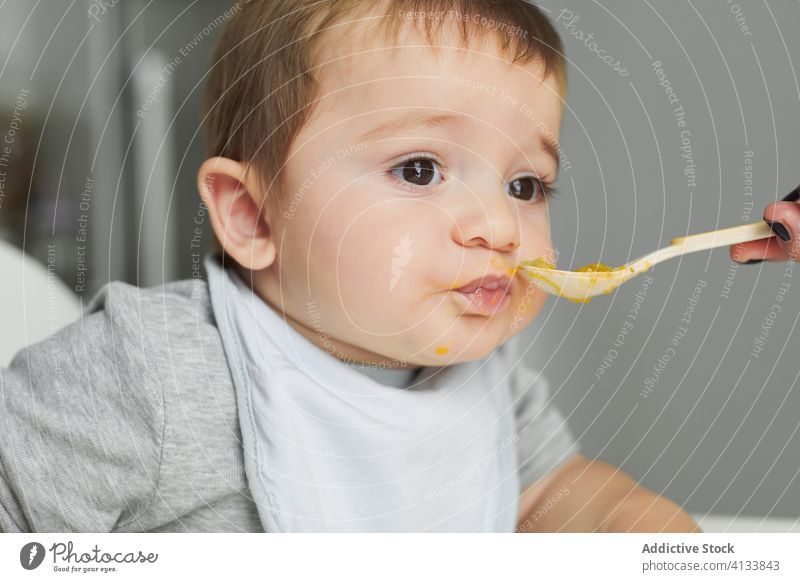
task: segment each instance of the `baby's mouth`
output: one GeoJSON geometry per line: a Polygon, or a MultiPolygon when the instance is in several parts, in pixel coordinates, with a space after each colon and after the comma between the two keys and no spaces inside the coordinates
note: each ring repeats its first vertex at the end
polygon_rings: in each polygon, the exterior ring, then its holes
{"type": "Polygon", "coordinates": [[[469,313],[488,316],[494,315],[506,309],[510,301],[512,279],[506,275],[488,275],[472,281],[464,286],[454,289],[455,296],[464,303],[465,313],[469,313]]]}

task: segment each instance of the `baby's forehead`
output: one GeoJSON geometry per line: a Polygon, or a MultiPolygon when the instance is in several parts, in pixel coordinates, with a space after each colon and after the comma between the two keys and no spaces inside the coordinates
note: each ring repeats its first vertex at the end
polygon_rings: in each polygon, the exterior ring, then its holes
{"type": "Polygon", "coordinates": [[[497,100],[515,93],[518,100],[541,93],[540,86],[548,95],[542,95],[561,102],[561,95],[553,75],[545,77],[544,64],[537,60],[526,63],[511,63],[498,47],[490,44],[479,47],[468,47],[407,42],[399,45],[390,44],[384,39],[372,38],[357,49],[341,47],[329,49],[328,53],[335,56],[323,62],[316,76],[318,93],[316,99],[325,100],[330,107],[333,103],[344,102],[351,106],[362,107],[366,102],[378,100],[390,101],[396,106],[413,105],[423,98],[434,102],[439,92],[460,94],[474,106],[495,107],[497,100]]]}
{"type": "Polygon", "coordinates": [[[445,69],[452,66],[454,60],[466,63],[482,55],[497,60],[497,66],[514,66],[531,69],[541,78],[544,67],[540,59],[535,58],[525,62],[519,59],[517,43],[509,41],[498,34],[476,27],[468,33],[459,21],[446,18],[441,19],[437,26],[432,26],[429,21],[396,14],[382,14],[365,11],[362,16],[354,15],[349,19],[326,31],[318,38],[314,67],[314,76],[320,83],[331,78],[336,79],[349,72],[374,72],[394,69],[435,68],[445,69]]]}
{"type": "Polygon", "coordinates": [[[495,127],[493,138],[504,133],[514,139],[544,134],[552,142],[557,141],[563,105],[559,84],[552,74],[543,79],[545,68],[542,61],[514,62],[497,37],[490,35],[469,39],[466,43],[458,30],[444,25],[432,39],[412,23],[405,23],[396,38],[385,34],[383,26],[347,25],[323,42],[324,50],[320,52],[316,114],[322,118],[316,129],[327,131],[336,126],[360,132],[383,127],[383,137],[391,136],[393,124],[401,134],[417,119],[423,122],[417,128],[450,127],[463,131],[482,126],[495,127]],[[454,117],[468,117],[467,123],[438,122],[428,123],[425,119],[454,117]]]}
{"type": "Polygon", "coordinates": [[[553,78],[542,79],[543,67],[540,63],[510,64],[497,50],[469,51],[458,48],[444,48],[435,53],[426,45],[387,47],[378,43],[368,50],[343,56],[333,63],[321,78],[316,106],[328,121],[350,117],[347,126],[360,125],[359,121],[365,117],[405,114],[413,119],[421,109],[424,114],[461,115],[490,123],[499,116],[505,118],[516,117],[516,124],[533,126],[545,122],[554,133],[558,129],[563,101],[553,78]]]}

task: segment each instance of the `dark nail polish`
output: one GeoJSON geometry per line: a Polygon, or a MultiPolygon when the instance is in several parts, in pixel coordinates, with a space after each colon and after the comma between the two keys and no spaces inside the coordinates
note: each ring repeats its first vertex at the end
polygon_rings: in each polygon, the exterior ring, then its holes
{"type": "Polygon", "coordinates": [[[798,187],[787,195],[787,196],[782,199],[782,201],[793,202],[797,202],[800,197],[800,185],[798,185],[798,187]]]}
{"type": "Polygon", "coordinates": [[[760,263],[765,261],[765,259],[754,259],[744,262],[743,264],[749,265],[750,264],[755,264],[760,263]]]}
{"type": "Polygon", "coordinates": [[[782,223],[778,222],[772,222],[768,220],[764,221],[770,226],[774,233],[778,236],[784,241],[788,241],[791,239],[791,235],[787,229],[782,223]]]}

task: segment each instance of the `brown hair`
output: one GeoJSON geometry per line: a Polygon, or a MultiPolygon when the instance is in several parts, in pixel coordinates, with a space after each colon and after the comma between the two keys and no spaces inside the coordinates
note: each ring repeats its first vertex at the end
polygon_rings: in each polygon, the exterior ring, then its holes
{"type": "Polygon", "coordinates": [[[317,98],[320,81],[313,76],[321,51],[321,39],[327,29],[339,28],[337,42],[358,37],[365,24],[351,21],[382,7],[388,8],[377,19],[377,32],[382,32],[387,40],[396,40],[405,22],[422,23],[427,40],[434,46],[435,35],[447,20],[461,23],[461,39],[465,46],[471,35],[484,39],[493,34],[500,41],[501,52],[514,63],[527,63],[539,58],[543,64],[545,77],[552,72],[563,97],[566,92],[566,67],[559,36],[547,19],[533,3],[523,0],[244,0],[224,29],[216,45],[206,96],[209,156],[222,156],[249,163],[258,169],[259,180],[270,179],[271,202],[281,204],[285,195],[282,169],[294,138],[312,113],[312,105],[317,98]],[[352,26],[356,32],[348,35],[343,31],[345,26],[352,26]]]}

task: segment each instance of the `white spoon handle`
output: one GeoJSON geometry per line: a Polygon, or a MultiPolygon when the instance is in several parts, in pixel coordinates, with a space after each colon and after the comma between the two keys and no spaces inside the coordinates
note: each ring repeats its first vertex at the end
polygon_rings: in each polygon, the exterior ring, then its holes
{"type": "Polygon", "coordinates": [[[671,245],[679,245],[685,248],[687,252],[691,252],[732,245],[770,237],[775,234],[766,222],[760,221],[755,223],[733,227],[677,238],[671,241],[671,245]]]}
{"type": "Polygon", "coordinates": [[[625,282],[639,274],[647,271],[657,264],[680,255],[767,238],[774,235],[769,225],[762,221],[757,223],[722,229],[673,239],[670,245],[657,250],[615,269],[608,271],[559,271],[547,267],[523,266],[535,285],[549,293],[563,296],[577,302],[585,302],[598,295],[611,292],[625,282]]]}
{"type": "Polygon", "coordinates": [[[763,220],[756,223],[721,229],[698,234],[681,237],[672,240],[671,245],[657,250],[631,263],[637,273],[648,269],[652,266],[664,261],[684,254],[766,238],[775,234],[763,220]]]}

